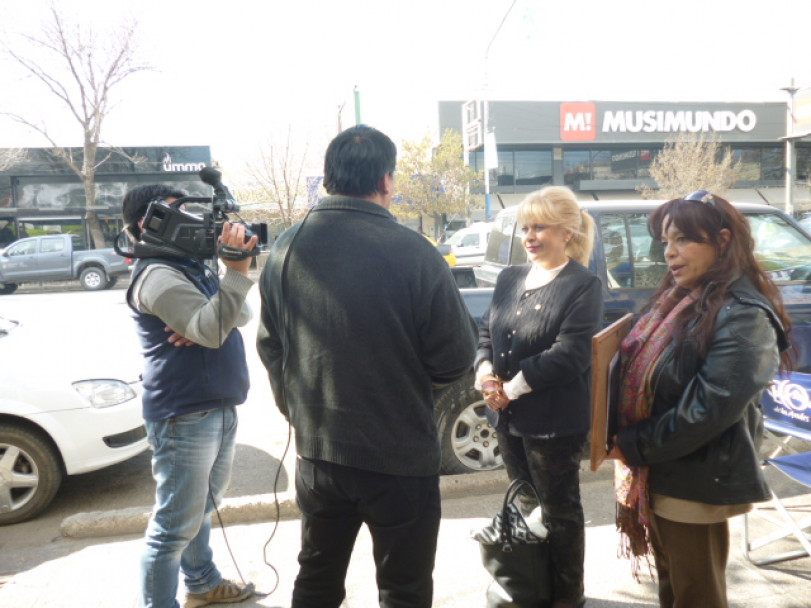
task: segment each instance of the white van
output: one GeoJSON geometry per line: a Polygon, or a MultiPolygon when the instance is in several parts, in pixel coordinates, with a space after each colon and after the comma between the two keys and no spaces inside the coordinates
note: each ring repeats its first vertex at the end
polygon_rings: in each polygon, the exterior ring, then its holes
{"type": "Polygon", "coordinates": [[[490,234],[494,222],[476,222],[465,228],[463,228],[452,234],[445,243],[451,246],[451,250],[456,258],[456,262],[457,266],[472,265],[477,265],[483,262],[490,234]]]}

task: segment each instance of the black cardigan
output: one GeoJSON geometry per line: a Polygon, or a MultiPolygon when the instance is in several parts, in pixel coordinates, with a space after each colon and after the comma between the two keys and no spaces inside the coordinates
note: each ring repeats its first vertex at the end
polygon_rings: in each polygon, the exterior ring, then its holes
{"type": "Polygon", "coordinates": [[[507,431],[514,435],[533,437],[569,436],[588,432],[590,425],[590,398],[592,337],[601,327],[603,301],[601,283],[597,276],[572,259],[553,281],[538,289],[526,290],[525,283],[531,264],[509,267],[500,272],[490,308],[484,315],[480,328],[476,366],[483,360],[492,360],[495,374],[507,382],[521,370],[532,391],[511,402],[507,409],[498,414],[488,410],[488,416],[502,432],[507,431]]]}

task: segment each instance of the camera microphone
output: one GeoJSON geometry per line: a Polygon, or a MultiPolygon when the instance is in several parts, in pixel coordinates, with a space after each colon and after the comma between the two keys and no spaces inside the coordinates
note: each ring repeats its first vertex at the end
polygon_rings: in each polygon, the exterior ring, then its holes
{"type": "Polygon", "coordinates": [[[225,202],[226,206],[222,210],[226,212],[235,212],[239,211],[239,206],[227,187],[222,183],[221,178],[222,175],[220,171],[212,167],[205,167],[199,171],[199,176],[202,181],[214,189],[214,198],[216,202],[225,202]]]}

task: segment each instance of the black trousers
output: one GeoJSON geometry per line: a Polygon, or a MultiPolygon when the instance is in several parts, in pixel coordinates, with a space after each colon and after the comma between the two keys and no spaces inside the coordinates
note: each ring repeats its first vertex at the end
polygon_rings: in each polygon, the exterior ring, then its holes
{"type": "MultiPolygon", "coordinates": [[[[538,491],[544,513],[544,522],[549,530],[549,545],[553,571],[553,592],[555,601],[578,603],[584,596],[585,523],[580,494],[579,476],[580,464],[586,440],[586,434],[546,439],[523,438],[503,432],[499,436],[499,446],[510,480],[523,479],[531,481],[538,491]]],[[[521,495],[522,509],[526,511],[533,506],[536,499],[521,495]]]]}
{"type": "Polygon", "coordinates": [[[345,577],[358,531],[364,522],[371,532],[381,608],[431,608],[433,593],[433,572],[441,510],[438,476],[420,477],[405,477],[376,473],[320,461],[298,458],[295,483],[298,504],[302,514],[302,542],[298,560],[300,567],[293,589],[292,608],[338,608],[346,596],[345,577]]]}

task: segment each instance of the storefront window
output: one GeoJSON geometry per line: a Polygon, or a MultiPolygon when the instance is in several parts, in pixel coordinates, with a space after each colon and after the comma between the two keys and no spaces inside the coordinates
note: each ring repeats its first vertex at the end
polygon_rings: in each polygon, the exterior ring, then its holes
{"type": "Polygon", "coordinates": [[[737,166],[737,175],[738,181],[745,182],[753,182],[760,180],[760,157],[761,149],[733,149],[733,161],[737,166]]]}
{"type": "Polygon", "coordinates": [[[510,186],[515,185],[515,169],[512,151],[498,151],[498,159],[497,182],[499,186],[510,186]]]}
{"type": "Polygon", "coordinates": [[[564,175],[564,183],[567,185],[574,185],[579,181],[585,179],[590,179],[590,152],[587,150],[565,150],[563,155],[564,175]]]}
{"type": "Polygon", "coordinates": [[[515,151],[515,183],[518,185],[542,185],[550,183],[552,179],[552,151],[515,151]]]}
{"type": "Polygon", "coordinates": [[[811,177],[811,148],[807,147],[796,147],[796,179],[801,180],[809,180],[811,177]]]}
{"type": "MultiPolygon", "coordinates": [[[[785,156],[784,149],[780,147],[766,147],[762,149],[761,168],[761,180],[782,180],[784,173],[784,160],[785,156]]],[[[798,174],[799,172],[799,162],[798,164],[798,174]]]]}

